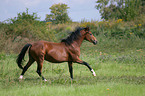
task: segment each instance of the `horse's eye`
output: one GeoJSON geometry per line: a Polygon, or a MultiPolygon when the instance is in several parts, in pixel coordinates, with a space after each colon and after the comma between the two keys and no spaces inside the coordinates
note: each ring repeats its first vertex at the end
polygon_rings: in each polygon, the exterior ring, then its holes
{"type": "Polygon", "coordinates": [[[90,35],[92,35],[91,32],[90,35]]]}

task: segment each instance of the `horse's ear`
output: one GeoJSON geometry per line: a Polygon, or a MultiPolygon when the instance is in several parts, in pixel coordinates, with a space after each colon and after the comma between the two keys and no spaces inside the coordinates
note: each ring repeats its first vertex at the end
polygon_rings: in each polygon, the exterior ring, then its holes
{"type": "Polygon", "coordinates": [[[89,31],[90,29],[91,28],[87,27],[86,26],[85,31],[89,31]]]}

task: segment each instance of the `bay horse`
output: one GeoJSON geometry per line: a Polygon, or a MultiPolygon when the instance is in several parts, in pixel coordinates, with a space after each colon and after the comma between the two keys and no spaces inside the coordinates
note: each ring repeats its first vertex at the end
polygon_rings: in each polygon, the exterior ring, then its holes
{"type": "Polygon", "coordinates": [[[71,79],[73,79],[73,63],[76,63],[84,65],[88,67],[91,72],[92,72],[93,76],[97,76],[96,75],[94,71],[89,65],[87,62],[83,61],[79,58],[80,54],[80,47],[82,43],[83,40],[86,40],[94,44],[95,45],[97,44],[97,40],[96,39],[90,31],[89,27],[83,28],[79,28],[75,28],[77,29],[69,35],[66,39],[62,39],[60,43],[57,43],[45,41],[38,41],[31,44],[26,44],[22,49],[19,55],[18,56],[16,61],[18,65],[18,67],[22,69],[23,70],[19,78],[20,79],[22,79],[24,74],[31,65],[36,61],[37,63],[37,71],[36,71],[41,78],[45,81],[47,81],[42,74],[42,69],[44,60],[46,60],[53,63],[57,63],[68,62],[68,65],[71,79]],[[23,64],[21,64],[24,58],[25,54],[28,49],[29,49],[28,55],[29,53],[29,59],[27,63],[24,67],[23,69],[22,65],[23,64]]]}

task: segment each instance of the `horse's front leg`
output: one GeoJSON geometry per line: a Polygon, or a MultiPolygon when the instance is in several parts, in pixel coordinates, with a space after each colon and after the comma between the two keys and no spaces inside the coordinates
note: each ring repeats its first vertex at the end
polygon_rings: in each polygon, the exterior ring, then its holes
{"type": "Polygon", "coordinates": [[[73,69],[72,64],[73,66],[72,62],[68,62],[68,64],[70,75],[70,76],[73,81],[73,69]]]}
{"type": "Polygon", "coordinates": [[[95,75],[96,77],[96,73],[94,71],[87,62],[83,61],[78,58],[77,57],[76,63],[77,63],[87,66],[92,73],[94,77],[95,75]]]}

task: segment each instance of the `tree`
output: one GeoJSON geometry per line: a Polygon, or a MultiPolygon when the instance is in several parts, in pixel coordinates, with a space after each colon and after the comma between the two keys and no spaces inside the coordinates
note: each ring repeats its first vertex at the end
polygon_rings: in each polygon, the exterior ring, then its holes
{"type": "Polygon", "coordinates": [[[69,8],[66,4],[62,4],[60,2],[59,4],[55,4],[50,7],[49,9],[51,10],[51,14],[46,14],[46,18],[45,19],[46,21],[50,21],[56,24],[60,23],[64,23],[72,21],[71,20],[68,15],[67,9],[69,9],[69,8]]]}
{"type": "Polygon", "coordinates": [[[141,14],[143,9],[144,5],[143,1],[145,1],[145,0],[99,0],[95,2],[98,4],[95,6],[99,11],[101,13],[102,19],[108,20],[109,19],[122,19],[126,21],[128,21],[132,20],[137,16],[141,14]]]}

